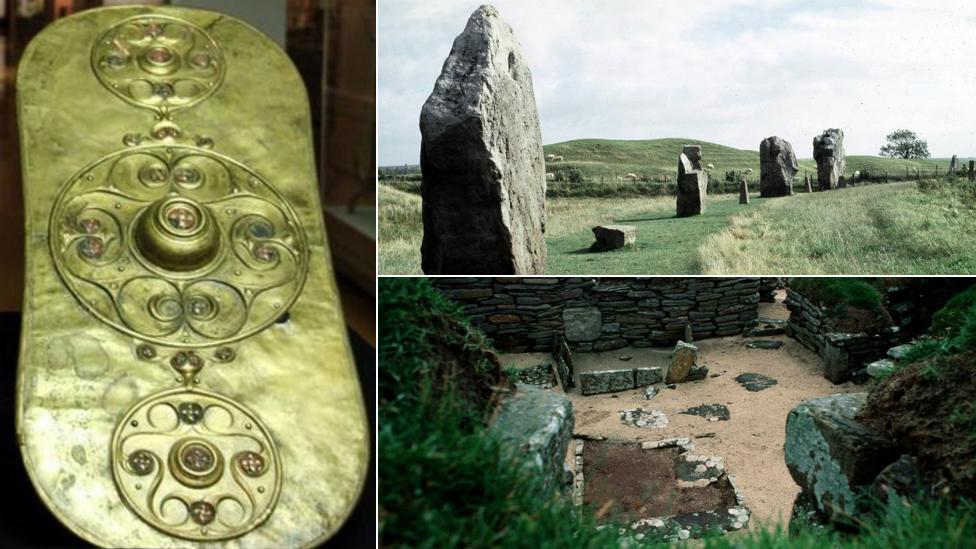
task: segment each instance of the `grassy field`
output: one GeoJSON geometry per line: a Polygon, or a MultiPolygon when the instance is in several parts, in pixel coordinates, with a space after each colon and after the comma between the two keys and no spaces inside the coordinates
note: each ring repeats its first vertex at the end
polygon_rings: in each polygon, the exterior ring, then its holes
{"type": "Polygon", "coordinates": [[[707,238],[699,248],[701,271],[711,274],[755,273],[854,274],[958,274],[976,272],[976,217],[971,196],[951,190],[953,184],[945,184],[943,191],[921,192],[917,183],[905,182],[794,196],[793,199],[769,201],[753,214],[733,217],[728,228],[707,238]]]}
{"type": "MultiPolygon", "coordinates": [[[[615,176],[632,173],[653,179],[667,175],[673,181],[678,157],[684,144],[701,144],[705,164],[712,163],[715,167],[713,174],[721,177],[727,171],[744,171],[750,168],[754,170],[753,180],[759,177],[759,150],[742,150],[693,139],[679,138],[666,138],[650,140],[616,140],[582,139],[544,146],[545,153],[564,157],[563,162],[547,162],[547,171],[567,169],[571,166],[577,167],[585,177],[612,180],[615,176]]],[[[938,167],[943,172],[948,169],[949,159],[907,160],[874,156],[852,155],[847,157],[847,175],[866,170],[878,175],[885,171],[892,177],[905,177],[907,167],[910,175],[915,168],[924,172],[932,172],[938,167]]],[[[793,143],[796,153],[801,157],[798,161],[801,177],[807,171],[812,178],[817,174],[815,160],[802,158],[812,150],[812,145],[793,143]]]]}
{"type": "Polygon", "coordinates": [[[647,209],[635,212],[610,207],[598,212],[591,209],[590,200],[568,199],[564,202],[553,204],[552,212],[553,224],[565,229],[547,233],[548,254],[547,271],[553,274],[691,274],[700,272],[698,248],[710,235],[722,231],[728,226],[730,218],[760,207],[764,200],[753,196],[751,205],[740,205],[736,196],[723,195],[710,199],[704,215],[678,219],[674,215],[675,206],[673,198],[660,198],[647,209]],[[606,253],[587,253],[587,249],[594,239],[591,229],[594,225],[611,223],[637,226],[637,246],[606,253]]]}

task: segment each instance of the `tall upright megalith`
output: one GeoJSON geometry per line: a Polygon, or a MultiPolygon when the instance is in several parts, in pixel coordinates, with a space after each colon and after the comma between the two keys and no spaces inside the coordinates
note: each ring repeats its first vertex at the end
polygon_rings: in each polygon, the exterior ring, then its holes
{"type": "Polygon", "coordinates": [[[844,133],[839,129],[829,129],[813,139],[814,158],[817,163],[817,172],[819,185],[822,190],[828,190],[837,188],[843,176],[846,164],[846,154],[843,147],[844,133]]]}
{"type": "Polygon", "coordinates": [[[700,145],[685,145],[679,158],[678,166],[676,214],[678,218],[702,214],[706,208],[708,175],[701,164],[702,157],[700,145]]]}
{"type": "Polygon", "coordinates": [[[798,170],[798,163],[791,144],[780,137],[774,136],[763,140],[760,145],[760,196],[765,197],[778,197],[793,195],[793,180],[798,170]]]}
{"type": "Polygon", "coordinates": [[[427,274],[543,274],[546,262],[545,227],[545,180],[544,155],[531,75],[524,54],[509,25],[503,21],[495,8],[485,5],[474,11],[462,33],[458,36],[430,95],[423,107],[420,117],[423,215],[422,270],[427,274]]]}

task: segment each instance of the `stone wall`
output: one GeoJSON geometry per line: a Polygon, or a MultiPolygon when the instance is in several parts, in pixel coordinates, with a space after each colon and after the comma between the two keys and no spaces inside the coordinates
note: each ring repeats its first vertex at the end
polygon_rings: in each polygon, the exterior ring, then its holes
{"type": "Polygon", "coordinates": [[[853,373],[863,368],[869,363],[883,357],[889,348],[899,344],[903,338],[899,327],[893,326],[874,334],[862,333],[855,334],[835,331],[828,309],[815,304],[791,289],[787,289],[786,305],[790,311],[790,316],[787,326],[787,333],[806,347],[820,355],[824,361],[825,377],[835,383],[842,383],[849,380],[853,373]]]}
{"type": "Polygon", "coordinates": [[[892,277],[883,293],[883,305],[892,317],[893,325],[876,333],[846,333],[836,331],[828,314],[829,310],[814,303],[791,289],[787,289],[786,305],[790,311],[790,318],[787,326],[788,334],[823,358],[826,377],[835,383],[841,383],[853,378],[863,377],[865,365],[885,357],[889,348],[912,340],[925,331],[931,323],[931,318],[952,296],[972,284],[976,280],[967,278],[896,279],[892,277]]]}
{"type": "Polygon", "coordinates": [[[554,335],[564,335],[571,349],[582,352],[612,350],[630,345],[640,347],[672,345],[685,337],[685,328],[690,325],[695,339],[734,335],[757,324],[760,282],[758,278],[536,278],[439,278],[431,281],[443,294],[463,306],[465,315],[492,339],[496,348],[507,352],[552,351],[554,335]]]}

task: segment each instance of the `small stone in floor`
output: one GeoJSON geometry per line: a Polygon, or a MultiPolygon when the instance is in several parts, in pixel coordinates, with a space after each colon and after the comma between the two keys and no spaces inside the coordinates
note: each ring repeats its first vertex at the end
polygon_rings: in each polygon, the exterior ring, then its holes
{"type": "Polygon", "coordinates": [[[770,388],[778,383],[776,379],[757,373],[745,373],[733,378],[748,391],[753,392],[758,392],[770,388]]]}
{"type": "Polygon", "coordinates": [[[623,355],[619,357],[619,360],[624,361],[630,361],[633,357],[629,355],[623,355]]]}
{"type": "Polygon", "coordinates": [[[779,349],[785,344],[781,341],[777,340],[753,340],[746,343],[746,347],[752,349],[757,349],[774,350],[779,349]]]}
{"type": "Polygon", "coordinates": [[[659,388],[653,386],[649,386],[644,391],[644,399],[649,400],[658,394],[659,388]]]}

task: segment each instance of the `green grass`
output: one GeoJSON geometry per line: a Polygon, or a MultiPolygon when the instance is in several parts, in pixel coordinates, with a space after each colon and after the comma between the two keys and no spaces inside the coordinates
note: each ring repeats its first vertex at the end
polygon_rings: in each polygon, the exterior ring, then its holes
{"type": "Polygon", "coordinates": [[[790,285],[794,290],[806,296],[815,298],[823,305],[830,307],[846,306],[855,307],[872,311],[880,311],[882,304],[882,295],[879,289],[866,280],[861,278],[808,277],[810,278],[795,278],[790,285]]]}
{"type": "MultiPolygon", "coordinates": [[[[548,253],[547,272],[554,274],[577,274],[598,273],[619,275],[628,274],[691,274],[700,272],[698,249],[709,235],[720,232],[728,226],[731,217],[758,208],[765,200],[754,197],[750,205],[739,205],[737,196],[722,195],[710,198],[704,215],[677,219],[674,214],[674,198],[660,199],[655,208],[637,213],[628,212],[622,209],[609,209],[601,220],[579,213],[567,217],[573,227],[571,231],[554,231],[547,235],[548,253]],[[592,226],[611,223],[637,226],[637,244],[634,248],[602,253],[587,253],[586,250],[593,241],[592,226]]],[[[553,217],[562,217],[555,213],[553,217]]]]}
{"type": "Polygon", "coordinates": [[[933,315],[932,324],[930,330],[934,335],[945,335],[950,331],[955,332],[963,322],[967,313],[971,308],[976,307],[976,284],[968,289],[952,297],[943,308],[938,311],[933,315]]]}
{"type": "Polygon", "coordinates": [[[379,211],[378,215],[379,235],[379,272],[383,274],[421,274],[421,260],[420,249],[423,233],[423,227],[421,209],[421,199],[419,195],[402,191],[385,184],[379,184],[378,189],[379,211]]]}
{"type": "Polygon", "coordinates": [[[929,275],[969,273],[976,271],[976,222],[972,201],[948,191],[922,192],[916,183],[904,182],[880,186],[876,185],[819,193],[797,195],[789,199],[768,201],[752,215],[732,218],[729,228],[708,238],[699,249],[702,268],[707,274],[925,274],[929,275]]]}

